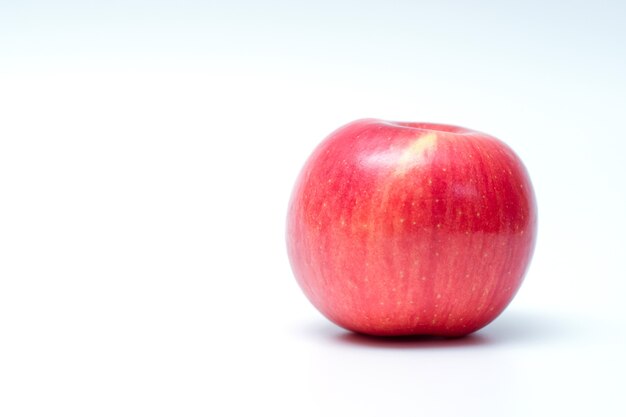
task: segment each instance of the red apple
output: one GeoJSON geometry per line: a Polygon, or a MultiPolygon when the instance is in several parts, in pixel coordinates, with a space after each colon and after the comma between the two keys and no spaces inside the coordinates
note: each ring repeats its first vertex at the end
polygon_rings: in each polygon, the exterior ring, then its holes
{"type": "Polygon", "coordinates": [[[317,147],[304,166],[295,185],[288,210],[287,229],[287,248],[293,272],[304,293],[318,310],[337,325],[356,332],[374,335],[420,335],[461,336],[478,330],[496,318],[510,302],[521,285],[534,249],[537,219],[535,198],[527,171],[520,160],[509,147],[499,140],[483,133],[455,126],[425,123],[410,123],[365,119],[353,122],[336,130],[317,147]]]}

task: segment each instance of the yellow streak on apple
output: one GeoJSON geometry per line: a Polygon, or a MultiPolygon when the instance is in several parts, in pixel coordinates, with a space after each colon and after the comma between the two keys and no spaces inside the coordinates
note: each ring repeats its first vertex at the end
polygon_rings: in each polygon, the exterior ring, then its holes
{"type": "Polygon", "coordinates": [[[429,132],[421,135],[410,144],[400,155],[395,172],[396,175],[404,175],[410,168],[423,160],[426,153],[434,151],[437,145],[437,135],[433,132],[429,132]]]}

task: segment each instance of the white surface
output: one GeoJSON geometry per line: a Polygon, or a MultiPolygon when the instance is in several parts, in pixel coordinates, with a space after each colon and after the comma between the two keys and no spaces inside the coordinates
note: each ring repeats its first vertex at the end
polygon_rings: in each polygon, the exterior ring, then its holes
{"type": "Polygon", "coordinates": [[[53,2],[4,2],[0,6],[0,416],[274,415],[577,416],[624,416],[625,328],[626,175],[623,119],[626,112],[626,26],[622,25],[626,7],[620,2],[246,2],[53,2]],[[309,305],[292,278],[284,248],[284,217],[291,186],[303,161],[318,142],[339,125],[361,117],[452,123],[488,132],[508,142],[525,161],[535,186],[540,212],[539,238],[534,260],[525,284],[511,306],[496,322],[467,339],[451,342],[408,340],[391,342],[356,337],[331,325],[309,305]]]}

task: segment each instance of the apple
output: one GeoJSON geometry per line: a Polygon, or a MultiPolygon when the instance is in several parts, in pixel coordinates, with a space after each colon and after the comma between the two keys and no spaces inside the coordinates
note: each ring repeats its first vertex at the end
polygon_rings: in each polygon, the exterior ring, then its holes
{"type": "Polygon", "coordinates": [[[314,151],[305,164],[295,184],[288,209],[286,235],[288,254],[295,278],[312,304],[331,321],[344,328],[359,333],[384,336],[425,335],[452,337],[466,335],[487,325],[505,309],[520,287],[533,253],[537,226],[536,202],[529,176],[521,161],[507,145],[492,136],[462,127],[440,124],[384,121],[376,119],[364,119],[352,122],[331,133],[314,151]]]}

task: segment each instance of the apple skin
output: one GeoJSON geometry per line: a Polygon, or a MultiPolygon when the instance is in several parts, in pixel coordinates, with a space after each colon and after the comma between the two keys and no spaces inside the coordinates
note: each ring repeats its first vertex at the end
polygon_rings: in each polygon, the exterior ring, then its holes
{"type": "Polygon", "coordinates": [[[305,164],[296,182],[288,208],[286,237],[289,258],[296,280],[312,304],[331,321],[344,328],[359,333],[382,336],[425,335],[452,337],[466,335],[487,325],[505,309],[520,287],[534,250],[537,225],[537,211],[533,189],[525,167],[511,149],[501,141],[483,133],[455,126],[426,123],[391,122],[374,119],[363,119],[347,124],[329,135],[315,150],[305,164]]]}

